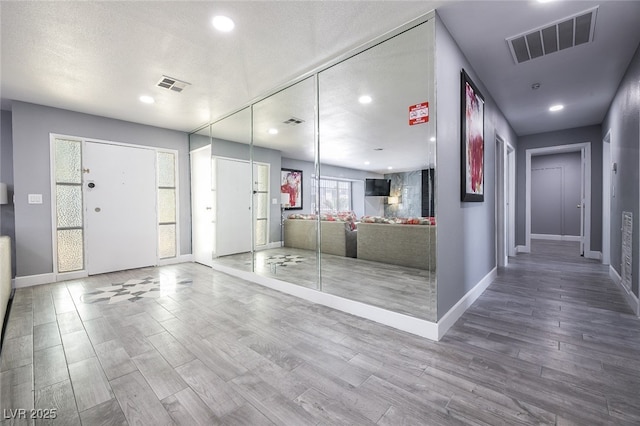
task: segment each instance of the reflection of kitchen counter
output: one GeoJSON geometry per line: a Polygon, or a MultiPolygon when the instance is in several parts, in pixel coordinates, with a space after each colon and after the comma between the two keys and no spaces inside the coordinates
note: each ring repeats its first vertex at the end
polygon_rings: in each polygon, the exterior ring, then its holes
{"type": "Polygon", "coordinates": [[[357,227],[357,257],[361,259],[434,271],[436,266],[436,226],[424,225],[368,223],[360,222],[357,227]]]}
{"type": "MultiPolygon", "coordinates": [[[[345,222],[337,221],[320,221],[321,235],[321,252],[341,256],[356,257],[355,253],[356,245],[355,240],[357,231],[348,231],[345,227],[345,222]]],[[[284,246],[315,251],[317,246],[317,220],[293,219],[286,219],[284,222],[284,246]]]]}

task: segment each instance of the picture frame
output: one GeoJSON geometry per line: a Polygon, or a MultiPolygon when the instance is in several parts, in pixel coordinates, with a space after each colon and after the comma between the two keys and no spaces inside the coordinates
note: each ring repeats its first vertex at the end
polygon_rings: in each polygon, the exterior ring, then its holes
{"type": "Polygon", "coordinates": [[[484,105],[485,101],[483,96],[464,69],[461,69],[461,202],[484,202],[484,105]]]}
{"type": "Polygon", "coordinates": [[[303,174],[302,170],[282,168],[281,171],[281,179],[280,183],[281,187],[281,197],[283,201],[283,209],[288,210],[301,210],[303,207],[303,174]],[[288,194],[289,203],[284,203],[285,199],[284,194],[288,194]]]}

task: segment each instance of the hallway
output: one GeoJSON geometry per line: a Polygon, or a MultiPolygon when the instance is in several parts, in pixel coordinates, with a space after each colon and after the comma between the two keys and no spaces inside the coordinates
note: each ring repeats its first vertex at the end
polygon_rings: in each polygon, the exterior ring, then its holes
{"type": "Polygon", "coordinates": [[[440,342],[433,342],[216,272],[197,264],[185,264],[100,275],[84,279],[17,290],[10,316],[0,369],[0,406],[5,410],[1,425],[12,424],[6,417],[9,409],[57,409],[54,424],[252,424],[300,425],[305,424],[590,424],[637,424],[640,420],[640,320],[632,316],[617,288],[609,280],[605,266],[580,257],[572,244],[535,241],[534,253],[518,255],[440,342]]]}

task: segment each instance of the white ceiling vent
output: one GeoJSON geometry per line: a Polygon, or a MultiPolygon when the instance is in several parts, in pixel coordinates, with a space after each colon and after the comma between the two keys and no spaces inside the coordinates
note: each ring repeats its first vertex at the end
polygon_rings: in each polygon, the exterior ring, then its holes
{"type": "Polygon", "coordinates": [[[282,123],[293,126],[298,125],[306,121],[295,117],[292,117],[282,123]]]}
{"type": "Polygon", "coordinates": [[[190,83],[166,76],[163,75],[159,82],[158,81],[157,86],[163,88],[176,92],[182,92],[186,87],[191,85],[190,83]]]}
{"type": "Polygon", "coordinates": [[[596,17],[598,8],[597,6],[591,9],[546,25],[506,39],[512,55],[516,63],[521,63],[555,52],[583,44],[592,42],[593,40],[596,17]]]}

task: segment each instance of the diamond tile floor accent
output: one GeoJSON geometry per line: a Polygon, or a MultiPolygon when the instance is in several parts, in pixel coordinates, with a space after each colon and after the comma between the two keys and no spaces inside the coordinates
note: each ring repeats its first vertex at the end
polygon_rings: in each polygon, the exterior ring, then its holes
{"type": "Polygon", "coordinates": [[[172,294],[184,288],[191,286],[193,280],[183,279],[177,279],[174,281],[161,281],[159,278],[147,277],[142,279],[131,279],[121,283],[115,283],[110,286],[100,287],[81,296],[80,300],[84,303],[92,304],[97,303],[101,303],[112,304],[124,301],[134,302],[146,298],[156,298],[162,295],[172,294]]]}

